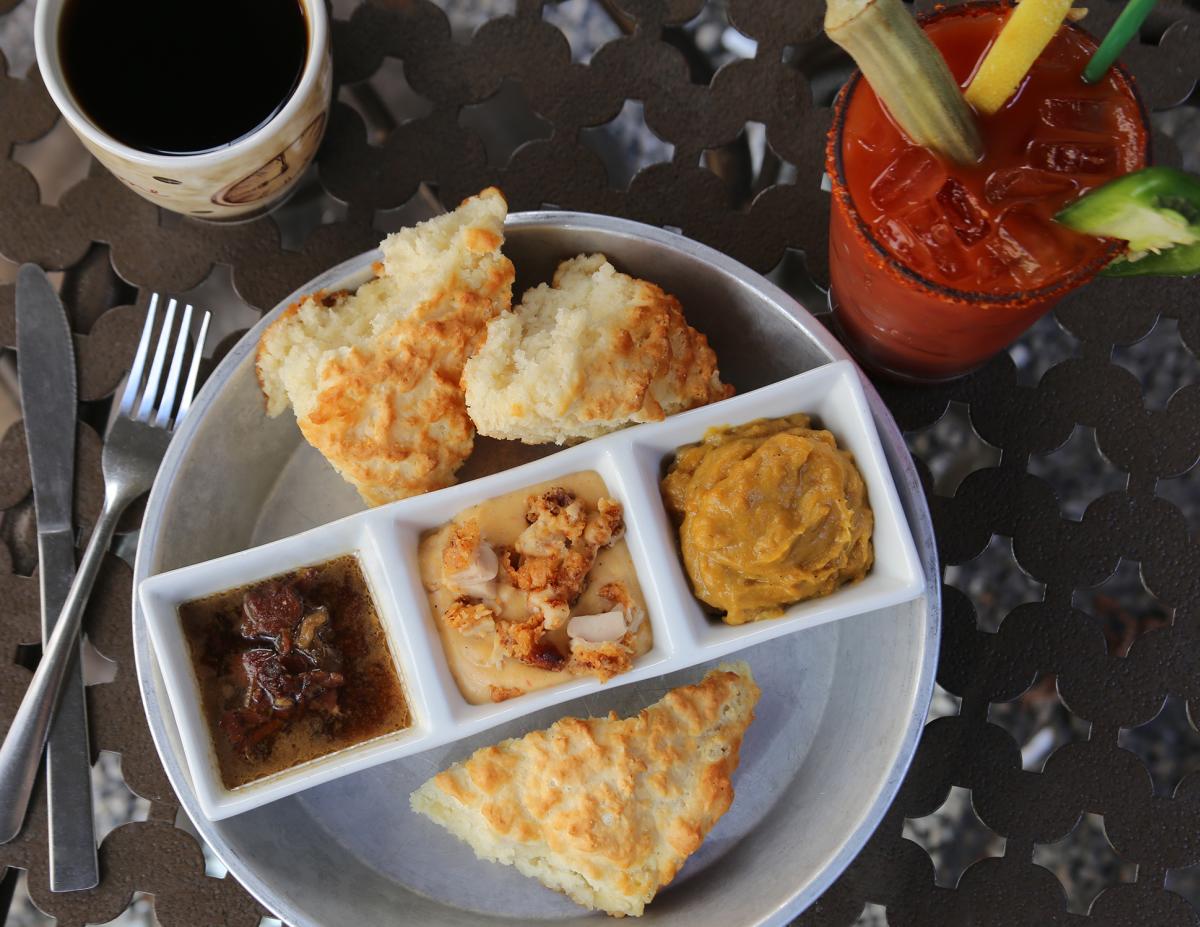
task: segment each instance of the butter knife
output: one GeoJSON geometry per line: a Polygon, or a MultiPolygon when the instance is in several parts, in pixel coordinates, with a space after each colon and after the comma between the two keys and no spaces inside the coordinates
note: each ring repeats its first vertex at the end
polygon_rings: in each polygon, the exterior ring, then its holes
{"type": "MultiPolygon", "coordinates": [[[[75,574],[74,526],[72,520],[76,423],[76,370],[72,338],[67,316],[43,269],[27,263],[19,269],[16,287],[16,312],[18,379],[36,511],[43,641],[49,638],[75,574]]],[[[50,890],[58,892],[95,888],[99,880],[92,802],[91,769],[82,665],[78,653],[67,673],[59,707],[48,738],[45,759],[49,844],[50,890]]]]}

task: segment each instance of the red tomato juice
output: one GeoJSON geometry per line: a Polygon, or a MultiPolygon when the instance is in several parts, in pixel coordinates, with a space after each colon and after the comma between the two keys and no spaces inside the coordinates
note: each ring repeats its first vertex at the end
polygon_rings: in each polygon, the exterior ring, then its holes
{"type": "MultiPolygon", "coordinates": [[[[1080,75],[1096,44],[1082,29],[1064,24],[1036,62],[1012,99],[994,116],[977,116],[986,151],[982,162],[965,166],[948,162],[906,140],[866,81],[856,74],[838,97],[826,165],[833,183],[830,243],[832,298],[837,322],[850,348],[874,369],[905,379],[932,381],[950,379],[972,370],[1007,345],[1068,292],[1091,279],[1122,247],[1121,243],[1078,233],[1051,221],[1057,211],[1089,190],[1146,164],[1148,139],[1145,115],[1130,77],[1117,68],[1095,85],[1084,84],[1080,75]]],[[[943,55],[955,79],[965,86],[1012,9],[1008,3],[990,2],[938,10],[922,24],[943,55]]]]}

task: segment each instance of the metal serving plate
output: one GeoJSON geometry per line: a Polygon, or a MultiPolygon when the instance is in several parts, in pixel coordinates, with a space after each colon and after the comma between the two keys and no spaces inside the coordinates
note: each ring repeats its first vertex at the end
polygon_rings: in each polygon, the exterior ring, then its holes
{"type": "MultiPolygon", "coordinates": [[[[858,853],[891,802],[912,757],[932,691],[940,618],[940,588],[932,528],[920,483],[901,435],[874,390],[866,383],[869,401],[928,579],[926,594],[913,602],[800,632],[742,652],[764,693],[744,742],[732,807],[673,883],[646,909],[645,922],[657,925],[763,925],[784,923],[814,900],[858,853]]],[[[477,861],[470,849],[408,809],[408,794],[429,776],[483,745],[540,728],[567,714],[634,713],[674,686],[700,678],[703,666],[559,705],[461,741],[354,774],[235,817],[209,822],[199,811],[144,620],[135,603],[133,618],[138,677],[150,726],[168,776],[197,829],[247,890],[292,927],[498,924],[510,919],[575,923],[597,917],[506,867],[477,861]]],[[[134,580],[305,530],[362,508],[357,496],[302,439],[291,415],[267,420],[254,375],[253,354],[260,330],[302,293],[357,285],[368,278],[375,253],[365,254],[324,273],[284,301],[235,347],[211,376],[165,458],[146,508],[134,580]]],[[[726,256],[680,236],[626,220],[574,213],[538,212],[509,216],[505,251],[517,266],[517,291],[550,277],[559,259],[602,250],[620,269],[655,281],[680,298],[691,322],[707,334],[718,355],[722,377],[744,392],[847,356],[821,325],[781,290],[726,256]]],[[[547,450],[481,439],[460,477],[467,479],[538,457],[547,450]]]]}

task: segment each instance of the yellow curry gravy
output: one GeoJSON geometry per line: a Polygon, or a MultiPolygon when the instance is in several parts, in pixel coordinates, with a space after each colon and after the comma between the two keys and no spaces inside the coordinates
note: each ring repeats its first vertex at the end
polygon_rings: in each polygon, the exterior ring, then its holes
{"type": "Polygon", "coordinates": [[[677,524],[682,557],[697,597],[723,615],[725,623],[738,624],[780,616],[788,605],[830,593],[844,583],[862,580],[873,564],[873,514],[868,503],[866,487],[850,453],[839,448],[832,433],[811,428],[809,416],[798,414],[776,419],[760,419],[737,427],[711,428],[700,443],[680,448],[662,483],[664,499],[677,524]]]}
{"type": "MultiPolygon", "coordinates": [[[[420,541],[419,558],[421,576],[451,672],[464,698],[472,705],[500,701],[563,682],[572,672],[569,662],[560,670],[544,669],[498,653],[492,638],[464,634],[444,620],[457,595],[443,582],[443,552],[455,527],[472,519],[477,520],[482,540],[499,550],[512,546],[527,526],[526,513],[529,499],[555,488],[563,488],[594,510],[600,498],[610,495],[600,475],[591,471],[572,474],[495,498],[460,512],[452,521],[425,534],[420,541]]],[[[614,607],[599,591],[613,581],[624,585],[632,601],[645,617],[645,603],[624,538],[598,551],[579,598],[571,605],[571,615],[585,615],[606,612],[614,607]]],[[[523,621],[529,613],[525,592],[500,581],[498,593],[499,618],[509,621],[523,621]]],[[[635,658],[650,650],[653,642],[649,618],[643,618],[634,635],[633,650],[635,658]]],[[[544,639],[561,654],[570,651],[565,628],[547,631],[544,639]]]]}
{"type": "Polygon", "coordinates": [[[224,785],[233,788],[367,740],[410,727],[412,719],[381,623],[356,556],[350,555],[183,604],[179,609],[224,785]]]}

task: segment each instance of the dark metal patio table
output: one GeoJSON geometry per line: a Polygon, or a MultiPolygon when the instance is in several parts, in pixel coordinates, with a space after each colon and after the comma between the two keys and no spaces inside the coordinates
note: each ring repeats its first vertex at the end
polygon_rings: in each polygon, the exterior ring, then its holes
{"type": "MultiPolygon", "coordinates": [[[[1100,281],[1078,292],[986,368],[952,386],[918,389],[879,384],[925,475],[944,568],[944,630],[934,709],[901,794],[863,853],[798,923],[806,925],[1185,925],[1200,917],[1200,593],[1200,283],[1195,280],[1100,281]]],[[[829,100],[849,66],[819,34],[824,5],[816,0],[663,0],[333,3],[337,101],[316,170],[292,200],[270,217],[222,228],[158,212],[84,156],[43,91],[26,44],[32,1],[0,3],[0,191],[0,348],[14,345],[13,278],[17,262],[35,261],[56,274],[76,335],[80,389],[76,511],[83,540],[101,502],[98,431],[129,359],[151,291],[188,294],[220,304],[218,357],[263,310],[317,272],[373,246],[381,235],[494,182],[517,210],[551,206],[619,215],[681,230],[793,288],[809,308],[824,305],[828,204],[820,179],[829,100]]],[[[5,905],[22,869],[34,904],[64,927],[108,922],[147,892],[163,925],[256,925],[265,913],[232,879],[214,878],[198,843],[185,830],[144,722],[132,665],[129,565],[111,555],[87,619],[97,659],[88,701],[101,790],[120,773],[131,792],[101,843],[102,884],[91,892],[54,896],[47,890],[44,806],[39,801],[20,839],[0,849],[5,905]]],[[[10,718],[28,678],[39,626],[32,506],[22,427],[15,421],[0,440],[0,719],[10,718]]],[[[1156,161],[1200,167],[1200,7],[1164,0],[1126,58],[1154,115],[1156,161]]],[[[1110,0],[1093,0],[1087,24],[1103,32],[1120,8],[1110,0]]],[[[18,894],[8,924],[42,923],[18,894]]],[[[130,556],[139,513],[132,512],[116,554],[130,556]]],[[[12,354],[0,359],[0,394],[12,389],[12,354]]]]}

